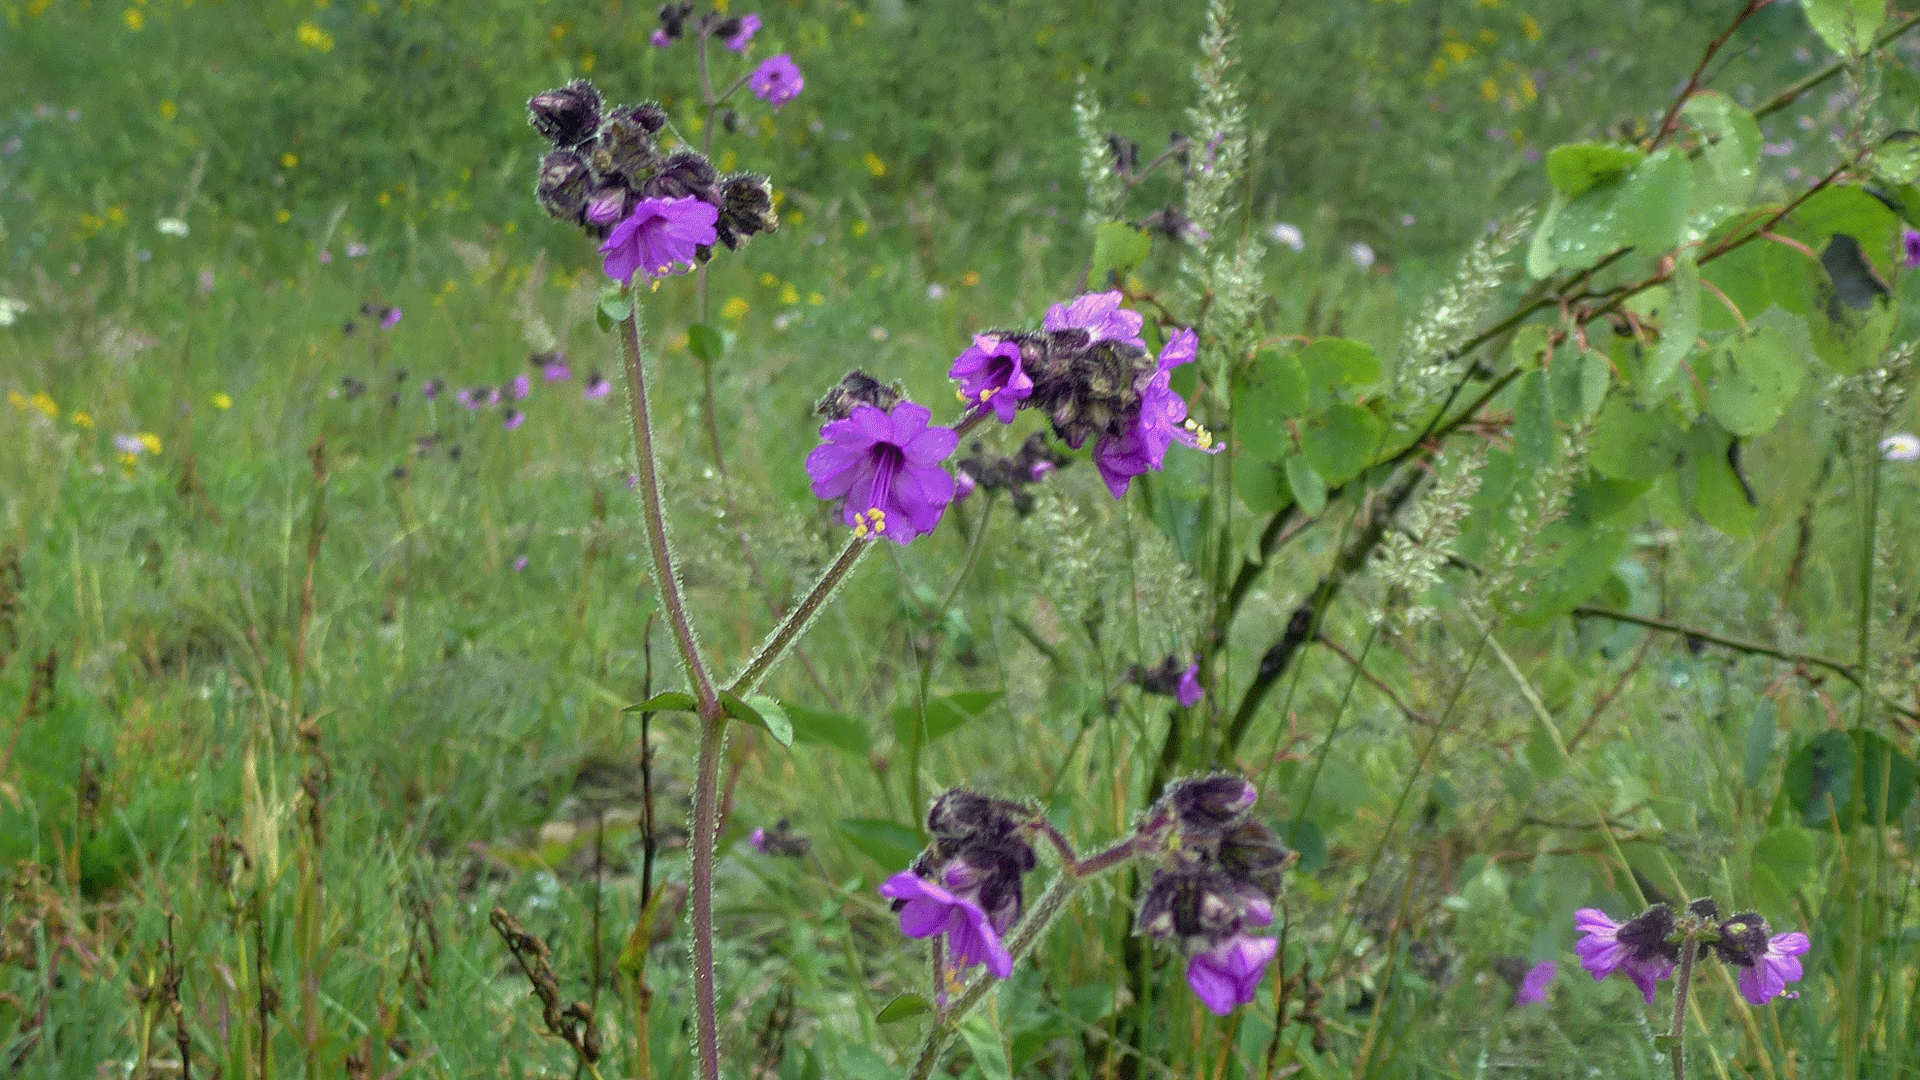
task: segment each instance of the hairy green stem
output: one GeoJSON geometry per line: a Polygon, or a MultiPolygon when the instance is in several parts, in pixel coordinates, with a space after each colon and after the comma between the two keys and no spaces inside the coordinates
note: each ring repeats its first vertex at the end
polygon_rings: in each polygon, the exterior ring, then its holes
{"type": "Polygon", "coordinates": [[[793,607],[759,645],[745,667],[727,686],[728,692],[743,696],[754,691],[774,666],[796,645],[819,614],[874,544],[874,538],[852,536],[802,600],[793,607]]]}
{"type": "Polygon", "coordinates": [[[1685,1080],[1684,1049],[1685,1014],[1690,992],[1691,981],[1699,943],[1690,933],[1682,947],[1682,955],[1676,978],[1673,1018],[1669,1032],[1671,1043],[1669,1050],[1672,1062],[1674,1080],[1685,1080]]]}

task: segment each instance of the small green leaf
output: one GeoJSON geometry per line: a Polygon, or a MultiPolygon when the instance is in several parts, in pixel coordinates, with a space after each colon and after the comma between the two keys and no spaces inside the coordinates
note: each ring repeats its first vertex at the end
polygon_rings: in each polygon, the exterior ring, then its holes
{"type": "Polygon", "coordinates": [[[701,323],[695,323],[688,327],[689,349],[696,358],[709,364],[720,359],[725,350],[725,342],[720,332],[708,325],[701,323]]]}
{"type": "Polygon", "coordinates": [[[877,1023],[890,1024],[928,1012],[933,1006],[923,995],[908,992],[897,995],[882,1008],[876,1016],[877,1023]]]}
{"type": "Polygon", "coordinates": [[[1358,405],[1338,403],[1328,408],[1324,414],[1311,418],[1302,426],[1301,439],[1303,453],[1320,477],[1330,485],[1343,484],[1364,470],[1382,446],[1383,424],[1370,411],[1358,405]]]}
{"type": "Polygon", "coordinates": [[[864,718],[847,713],[814,709],[790,702],[784,706],[794,725],[795,742],[829,746],[856,757],[864,758],[870,751],[873,740],[868,723],[864,718]]]}
{"type": "Polygon", "coordinates": [[[1673,466],[1682,448],[1685,431],[1678,412],[1667,404],[1647,408],[1636,404],[1631,395],[1616,393],[1608,398],[1596,421],[1589,449],[1589,463],[1602,475],[1629,482],[1650,481],[1673,466]]]}
{"type": "Polygon", "coordinates": [[[1713,376],[1708,391],[1708,411],[1729,433],[1739,436],[1754,436],[1770,430],[1798,394],[1804,380],[1807,358],[1813,351],[1805,320],[1784,311],[1772,310],[1751,321],[1749,333],[1727,341],[1713,353],[1713,376]]]}
{"type": "Polygon", "coordinates": [[[1812,876],[1815,851],[1811,833],[1797,826],[1786,825],[1771,829],[1754,846],[1752,856],[1754,863],[1771,871],[1785,889],[1796,890],[1809,883],[1812,876]]]}
{"type": "Polygon", "coordinates": [[[1862,56],[1871,48],[1885,16],[1887,0],[1802,0],[1811,29],[1838,55],[1850,58],[1862,56]]]}
{"type": "Polygon", "coordinates": [[[1546,325],[1539,323],[1529,323],[1516,330],[1509,345],[1509,356],[1515,365],[1523,368],[1538,367],[1551,360],[1552,348],[1552,329],[1546,325]]]}
{"type": "Polygon", "coordinates": [[[1295,454],[1285,458],[1283,465],[1285,477],[1294,501],[1309,518],[1316,517],[1325,510],[1328,491],[1326,482],[1303,455],[1295,454]]]}
{"type": "Polygon", "coordinates": [[[641,703],[627,706],[622,711],[631,712],[697,712],[697,701],[692,695],[682,692],[663,692],[652,697],[641,703]]]}
{"type": "Polygon", "coordinates": [[[1249,454],[1264,461],[1277,462],[1293,449],[1293,439],[1286,420],[1304,413],[1308,406],[1308,385],[1305,371],[1297,357],[1284,355],[1272,350],[1262,350],[1256,356],[1252,367],[1237,385],[1234,400],[1234,435],[1249,454]]]}
{"type": "Polygon", "coordinates": [[[1687,220],[1692,168],[1684,153],[1670,146],[1645,159],[1623,175],[1601,181],[1567,204],[1558,215],[1552,235],[1555,262],[1564,269],[1585,269],[1620,248],[1634,248],[1649,253],[1666,252],[1679,242],[1687,220]]]}
{"type": "Polygon", "coordinates": [[[1920,178],[1920,132],[1899,131],[1891,134],[1875,149],[1873,156],[1873,167],[1878,174],[1895,186],[1909,184],[1920,178]]]}
{"type": "Polygon", "coordinates": [[[1547,374],[1536,368],[1521,379],[1514,407],[1515,413],[1514,430],[1516,462],[1520,469],[1532,472],[1543,469],[1551,464],[1554,454],[1556,430],[1547,374]]]}
{"type": "Polygon", "coordinates": [[[920,852],[922,846],[919,834],[914,829],[891,821],[879,819],[842,819],[835,824],[837,828],[855,848],[872,859],[884,870],[890,872],[907,867],[920,852]]]}
{"type": "Polygon", "coordinates": [[[1549,152],[1546,159],[1548,177],[1554,188],[1569,198],[1579,197],[1600,182],[1617,177],[1643,160],[1646,155],[1637,148],[1617,144],[1597,143],[1578,143],[1558,146],[1549,152]]]}
{"type": "Polygon", "coordinates": [[[1094,247],[1087,284],[1090,289],[1104,289],[1116,275],[1123,275],[1146,260],[1151,251],[1151,235],[1126,222],[1107,222],[1096,226],[1094,247]]]}
{"type": "Polygon", "coordinates": [[[1529,276],[1537,280],[1546,278],[1555,272],[1559,265],[1553,249],[1552,238],[1560,214],[1570,200],[1566,194],[1556,189],[1552,192],[1548,206],[1541,216],[1529,244],[1525,265],[1529,276]]]}
{"type": "Polygon", "coordinates": [[[1732,438],[1711,419],[1702,419],[1695,424],[1688,437],[1687,454],[1694,482],[1692,498],[1687,503],[1710,525],[1729,536],[1744,537],[1751,535],[1758,518],[1756,502],[1742,475],[1735,470],[1732,438]]]}
{"type": "Polygon", "coordinates": [[[1322,408],[1334,401],[1343,399],[1342,391],[1364,389],[1379,382],[1383,374],[1382,365],[1372,347],[1363,342],[1342,338],[1320,338],[1296,355],[1306,377],[1309,394],[1308,408],[1322,408]]]}
{"type": "Polygon", "coordinates": [[[1762,135],[1751,114],[1726,95],[1716,91],[1699,91],[1689,98],[1682,114],[1704,138],[1700,155],[1694,166],[1693,205],[1695,214],[1715,219],[1746,205],[1757,182],[1762,135]]]}
{"type": "Polygon", "coordinates": [[[1642,369],[1637,384],[1643,397],[1649,401],[1657,398],[1677,369],[1682,359],[1691,351],[1700,332],[1701,314],[1701,292],[1699,271],[1690,248],[1677,257],[1670,285],[1670,300],[1665,310],[1660,313],[1659,339],[1642,369]]]}
{"type": "Polygon", "coordinates": [[[618,283],[603,288],[598,295],[596,317],[601,330],[605,332],[610,331],[615,324],[626,321],[632,315],[632,302],[629,294],[618,283]]]}
{"type": "Polygon", "coordinates": [[[1748,788],[1757,788],[1765,777],[1773,756],[1777,724],[1776,706],[1771,698],[1762,698],[1756,707],[1744,737],[1743,774],[1748,788]]]}
{"type": "Polygon", "coordinates": [[[792,723],[777,701],[767,695],[753,694],[743,699],[727,691],[720,691],[719,696],[723,711],[729,717],[765,728],[774,739],[784,747],[790,747],[794,737],[792,723]]]}
{"type": "Polygon", "coordinates": [[[1004,1037],[997,1026],[997,1010],[976,1010],[962,1019],[959,1025],[959,1033],[973,1055],[975,1065],[983,1080],[1012,1080],[1012,1067],[1004,1037]]]}
{"type": "Polygon", "coordinates": [[[1250,513],[1269,514],[1289,504],[1290,488],[1282,467],[1249,455],[1235,463],[1235,487],[1250,513]]]}

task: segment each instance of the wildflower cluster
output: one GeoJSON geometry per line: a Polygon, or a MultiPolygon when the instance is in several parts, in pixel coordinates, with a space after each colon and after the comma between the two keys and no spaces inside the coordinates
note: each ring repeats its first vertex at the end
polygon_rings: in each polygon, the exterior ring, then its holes
{"type": "Polygon", "coordinates": [[[601,240],[607,274],[624,282],[639,272],[651,278],[707,261],[716,242],[736,250],[755,234],[777,228],[769,178],[749,172],[720,176],[704,155],[692,150],[664,151],[657,138],[669,120],[659,103],[605,107],[598,91],[584,80],[534,96],[528,103],[533,127],[554,146],[542,159],[535,194],[550,216],[579,225],[601,240]]]}
{"type": "Polygon", "coordinates": [[[1799,932],[1773,934],[1765,918],[1756,912],[1742,912],[1720,921],[1717,904],[1710,899],[1694,900],[1682,914],[1664,904],[1657,904],[1622,924],[1596,909],[1582,909],[1575,914],[1575,926],[1582,936],[1575,946],[1583,967],[1598,981],[1618,972],[1631,980],[1651,1005],[1659,982],[1672,977],[1676,967],[1700,945],[1722,962],[1739,969],[1735,980],[1743,997],[1752,1005],[1763,1005],[1778,996],[1797,997],[1785,987],[1803,977],[1803,969],[1798,957],[1810,949],[1809,937],[1799,932]]]}
{"type": "Polygon", "coordinates": [[[1226,1015],[1237,1005],[1253,1002],[1267,966],[1277,954],[1277,940],[1253,933],[1274,923],[1273,902],[1283,889],[1282,874],[1296,857],[1269,828],[1249,816],[1259,792],[1237,774],[1218,774],[1174,782],[1163,799],[1150,809],[1139,831],[1140,853],[1159,860],[1136,914],[1136,932],[1183,947],[1189,957],[1186,974],[1190,987],[1215,1014],[1226,1015]]]}
{"type": "Polygon", "coordinates": [[[880,893],[893,900],[904,933],[917,939],[943,934],[949,958],[944,979],[952,986],[967,967],[983,965],[997,978],[1010,977],[1013,959],[1001,941],[1020,916],[1024,901],[1022,878],[1037,865],[1036,855],[1022,834],[1024,824],[1036,815],[1029,808],[959,788],[944,793],[929,810],[927,825],[934,841],[907,870],[895,875],[881,886],[880,893]]]}
{"type": "Polygon", "coordinates": [[[1177,655],[1170,655],[1158,668],[1144,668],[1138,665],[1131,666],[1127,674],[1128,681],[1140,686],[1146,693],[1175,698],[1182,707],[1191,708],[1203,698],[1205,692],[1199,681],[1199,661],[1185,662],[1177,655]]]}

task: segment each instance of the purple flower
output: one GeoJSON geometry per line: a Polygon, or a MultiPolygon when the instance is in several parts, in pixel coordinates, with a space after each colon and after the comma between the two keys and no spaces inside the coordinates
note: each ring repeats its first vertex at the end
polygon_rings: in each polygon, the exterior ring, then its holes
{"type": "Polygon", "coordinates": [[[997,978],[1009,978],[1012,971],[1012,960],[983,909],[973,900],[961,897],[909,871],[901,871],[883,884],[879,891],[884,896],[905,902],[899,911],[901,931],[911,938],[923,938],[945,933],[953,964],[959,968],[984,964],[997,978]]]}
{"type": "Polygon", "coordinates": [[[1174,335],[1162,351],[1156,372],[1143,377],[1137,387],[1141,396],[1140,410],[1131,427],[1121,436],[1103,435],[1092,457],[1116,500],[1126,494],[1132,477],[1163,469],[1166,451],[1173,441],[1209,452],[1218,452],[1210,434],[1188,419],[1186,402],[1170,388],[1171,370],[1194,359],[1197,352],[1197,335],[1189,328],[1174,335]]]}
{"type": "Polygon", "coordinates": [[[507,385],[502,388],[505,395],[509,400],[523,400],[530,392],[530,379],[526,374],[515,376],[507,385]]]}
{"type": "Polygon", "coordinates": [[[347,243],[345,251],[349,258],[358,258],[367,255],[369,250],[367,244],[355,241],[347,243]]]}
{"type": "Polygon", "coordinates": [[[1191,708],[1203,698],[1205,692],[1199,681],[1199,665],[1197,661],[1182,673],[1176,691],[1176,698],[1181,706],[1191,708]]]}
{"type": "Polygon", "coordinates": [[[599,250],[605,255],[604,270],[614,280],[629,283],[637,271],[651,278],[667,275],[677,262],[692,269],[698,247],[717,243],[717,208],[690,196],[676,199],[640,199],[630,216],[615,226],[599,250]]]}
{"type": "Polygon", "coordinates": [[[121,433],[113,436],[112,443],[121,454],[136,457],[140,456],[146,449],[146,445],[137,435],[121,433]]]}
{"type": "Polygon", "coordinates": [[[526,421],[526,414],[518,409],[510,408],[504,413],[502,424],[504,431],[514,431],[526,421]]]}
{"type": "Polygon", "coordinates": [[[766,853],[768,849],[767,844],[767,834],[764,827],[756,827],[749,836],[749,844],[758,851],[766,853]]]}
{"type": "Polygon", "coordinates": [[[789,55],[784,53],[769,58],[761,63],[749,77],[749,87],[755,96],[766,101],[777,110],[796,98],[804,87],[804,79],[800,70],[789,55]]]}
{"type": "Polygon", "coordinates": [[[1557,976],[1558,964],[1554,961],[1546,961],[1532,967],[1524,976],[1514,995],[1513,1003],[1521,1006],[1539,1003],[1545,1001],[1547,988],[1557,976]]]}
{"type": "Polygon", "coordinates": [[[380,324],[384,329],[390,329],[398,325],[402,319],[403,313],[401,308],[397,306],[390,306],[383,309],[380,324]]]}
{"type": "Polygon", "coordinates": [[[1277,939],[1235,935],[1224,940],[1210,949],[1197,953],[1189,960],[1186,980],[1210,1011],[1221,1016],[1229,1015],[1235,1006],[1254,1001],[1267,966],[1277,954],[1277,939]]]}
{"type": "Polygon", "coordinates": [[[726,46],[730,51],[741,52],[748,47],[753,37],[762,24],[760,17],[756,14],[749,13],[741,17],[736,31],[724,41],[726,46]]]}
{"type": "Polygon", "coordinates": [[[1674,964],[1658,954],[1641,956],[1634,945],[1620,940],[1618,935],[1626,924],[1617,923],[1598,909],[1581,909],[1575,913],[1576,929],[1584,935],[1575,945],[1575,951],[1580,955],[1582,967],[1599,981],[1617,971],[1626,975],[1642,992],[1648,1004],[1653,1003],[1658,982],[1671,976],[1674,964]]]}
{"type": "Polygon", "coordinates": [[[1021,350],[1017,343],[982,334],[974,337],[972,345],[955,360],[949,372],[949,377],[959,381],[963,398],[976,407],[991,403],[1001,423],[1013,423],[1020,402],[1032,395],[1033,383],[1023,369],[1021,350]]]}
{"type": "Polygon", "coordinates": [[[1140,336],[1144,319],[1139,313],[1121,308],[1124,295],[1118,290],[1099,294],[1085,294],[1066,304],[1055,304],[1048,309],[1043,324],[1047,331],[1054,332],[1072,329],[1086,329],[1091,337],[1090,343],[1105,340],[1146,348],[1140,336]]]}
{"type": "Polygon", "coordinates": [[[323,250],[319,253],[318,260],[322,265],[332,264],[333,257],[330,251],[323,250]]]}
{"type": "Polygon", "coordinates": [[[512,564],[512,569],[516,572],[523,572],[528,568],[529,562],[529,558],[524,554],[517,557],[512,564]]]}
{"type": "Polygon", "coordinates": [[[656,28],[653,32],[650,39],[652,45],[657,48],[664,48],[669,46],[673,39],[662,29],[656,28]]]}
{"type": "Polygon", "coordinates": [[[1910,228],[1905,228],[1902,233],[1903,265],[1908,268],[1920,267],[1920,231],[1910,228]]]}
{"type": "Polygon", "coordinates": [[[491,403],[491,397],[494,392],[491,388],[480,387],[466,389],[459,392],[457,399],[460,404],[471,411],[476,411],[491,403]]]}
{"type": "Polygon", "coordinates": [[[422,386],[423,396],[430,401],[436,399],[445,385],[443,380],[435,378],[426,380],[422,386]]]}
{"type": "Polygon", "coordinates": [[[597,371],[590,374],[584,384],[583,394],[587,399],[598,399],[606,397],[610,392],[612,384],[597,371]]]}
{"type": "Polygon", "coordinates": [[[1737,977],[1737,983],[1743,997],[1752,1005],[1764,1005],[1776,996],[1798,997],[1796,993],[1785,991],[1786,984],[1800,979],[1803,974],[1802,963],[1796,958],[1810,950],[1810,941],[1804,933],[1791,932],[1772,936],[1765,951],[1751,967],[1742,968],[1737,977]]]}
{"type": "Polygon", "coordinates": [[[806,466],[815,496],[825,499],[844,498],[841,519],[861,536],[884,535],[903,545],[936,527],[957,490],[953,477],[940,465],[955,449],[959,437],[952,429],[928,425],[930,410],[904,399],[887,412],[870,405],[857,405],[847,419],[831,421],[820,429],[825,441],[808,455],[806,466]]]}
{"type": "Polygon", "coordinates": [[[561,353],[555,355],[542,364],[542,375],[548,382],[569,380],[572,376],[571,368],[561,353]]]}

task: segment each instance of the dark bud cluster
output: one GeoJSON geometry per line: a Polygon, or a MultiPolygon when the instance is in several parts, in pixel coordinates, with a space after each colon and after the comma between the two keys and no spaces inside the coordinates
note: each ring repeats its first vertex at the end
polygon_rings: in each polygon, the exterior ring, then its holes
{"type": "Polygon", "coordinates": [[[1027,488],[1073,460],[1070,456],[1050,444],[1044,433],[1035,431],[1022,445],[1018,452],[1010,456],[989,456],[980,442],[972,444],[973,456],[957,462],[959,470],[980,489],[1007,493],[1018,516],[1025,518],[1033,509],[1034,498],[1027,488]]]}
{"type": "Polygon", "coordinates": [[[1090,437],[1104,435],[1122,438],[1137,415],[1142,401],[1136,383],[1156,369],[1157,359],[1141,346],[1105,339],[1095,341],[1086,329],[1072,328],[1058,331],[991,331],[988,335],[1019,345],[1023,370],[1033,383],[1033,390],[1023,407],[1039,410],[1048,417],[1056,434],[1073,449],[1080,449],[1090,437]]]}
{"type": "Polygon", "coordinates": [[[963,789],[952,789],[939,797],[929,811],[927,824],[934,841],[915,861],[910,869],[916,874],[980,905],[996,932],[1004,935],[1019,917],[1024,902],[1022,878],[1037,866],[1037,855],[1022,834],[1022,824],[1033,815],[1027,807],[963,789]]]}
{"type": "Polygon", "coordinates": [[[1178,655],[1169,655],[1159,666],[1149,668],[1136,665],[1130,666],[1126,674],[1127,681],[1141,688],[1145,693],[1176,698],[1179,694],[1182,681],[1191,665],[1178,655]]]}
{"type": "Polygon", "coordinates": [[[1637,962],[1665,961],[1676,964],[1680,958],[1680,948],[1677,938],[1678,920],[1672,908],[1662,902],[1651,906],[1640,915],[1622,924],[1616,935],[1617,940],[1628,947],[1631,959],[1637,962]]]}
{"type": "Polygon", "coordinates": [[[890,385],[881,383],[858,369],[851,371],[816,403],[814,412],[830,421],[845,420],[851,416],[857,406],[866,405],[888,412],[905,397],[904,388],[898,383],[890,385]]]}
{"type": "Polygon", "coordinates": [[[1273,902],[1283,889],[1283,873],[1296,857],[1272,830],[1249,816],[1258,794],[1251,784],[1234,773],[1177,780],[1146,816],[1138,834],[1148,847],[1156,850],[1161,864],[1154,872],[1136,913],[1136,931],[1149,937],[1177,940],[1190,951],[1204,951],[1273,920],[1273,902]]]}
{"type": "Polygon", "coordinates": [[[1718,925],[1719,940],[1712,944],[1713,953],[1724,963],[1739,967],[1754,967],[1767,951],[1773,934],[1767,920],[1757,912],[1740,912],[1718,925]]]}
{"type": "Polygon", "coordinates": [[[1150,233],[1157,233],[1174,242],[1181,243],[1208,239],[1210,235],[1184,214],[1178,207],[1170,203],[1148,215],[1139,222],[1139,228],[1150,233]]]}
{"type": "MultiPolygon", "coordinates": [[[[577,225],[596,238],[603,238],[644,199],[697,198],[718,210],[716,228],[720,241],[733,251],[757,234],[777,229],[770,178],[748,172],[719,176],[706,156],[691,150],[663,151],[658,137],[668,124],[668,114],[657,102],[607,107],[592,84],[582,80],[534,96],[528,103],[531,124],[554,148],[540,160],[535,198],[552,217],[577,225]]],[[[691,4],[669,4],[662,12],[663,31],[671,20],[678,27],[691,12],[691,4]]],[[[696,252],[703,262],[711,254],[708,247],[696,252]]]]}
{"type": "Polygon", "coordinates": [[[659,34],[668,41],[677,40],[687,32],[687,25],[691,18],[694,6],[691,0],[672,0],[661,7],[659,11],[659,34]]]}

